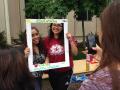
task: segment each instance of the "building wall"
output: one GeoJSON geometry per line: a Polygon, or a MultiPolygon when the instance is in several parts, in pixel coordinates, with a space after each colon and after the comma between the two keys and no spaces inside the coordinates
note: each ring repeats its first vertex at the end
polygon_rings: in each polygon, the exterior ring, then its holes
{"type": "Polygon", "coordinates": [[[11,34],[11,38],[18,38],[18,35],[21,29],[21,18],[20,14],[21,16],[20,9],[20,0],[8,0],[9,11],[10,21],[10,26],[11,34]]]}
{"type": "Polygon", "coordinates": [[[25,29],[25,21],[24,6],[24,0],[0,0],[0,31],[5,31],[6,33],[7,41],[10,45],[11,43],[11,38],[14,39],[18,39],[19,35],[19,33],[23,30],[21,29],[25,29]]]}
{"type": "MultiPolygon", "coordinates": [[[[71,11],[68,15],[67,17],[69,25],[68,24],[69,28],[69,32],[70,32],[76,37],[79,42],[81,42],[83,37],[81,36],[83,36],[82,29],[82,22],[81,21],[77,21],[74,17],[73,19],[74,15],[74,11],[71,11]]],[[[96,18],[96,16],[93,16],[91,21],[84,21],[85,32],[85,36],[86,35],[91,32],[95,33],[101,30],[100,26],[100,22],[99,18],[96,18]]]]}
{"type": "Polygon", "coordinates": [[[24,31],[26,27],[26,26],[25,22],[26,24],[25,19],[25,0],[20,0],[19,5],[20,3],[20,9],[19,7],[20,11],[20,18],[21,30],[19,31],[24,31]]]}
{"type": "MultiPolygon", "coordinates": [[[[69,25],[69,32],[70,32],[75,36],[82,36],[82,22],[81,21],[77,21],[74,17],[73,19],[74,15],[74,11],[71,11],[68,15],[67,17],[69,25]]],[[[98,29],[99,31],[100,26],[100,22],[99,18],[96,18],[96,16],[93,16],[91,21],[84,21],[85,32],[85,36],[86,35],[91,32],[95,33],[98,29]]]]}
{"type": "Polygon", "coordinates": [[[10,29],[9,14],[8,10],[9,12],[8,7],[8,0],[1,0],[0,3],[1,7],[0,8],[1,15],[0,13],[0,31],[5,31],[6,36],[7,40],[7,43],[10,44],[11,44],[11,40],[10,29]]]}
{"type": "Polygon", "coordinates": [[[6,29],[5,18],[5,13],[4,0],[0,0],[0,32],[3,31],[7,30],[6,29]]]}

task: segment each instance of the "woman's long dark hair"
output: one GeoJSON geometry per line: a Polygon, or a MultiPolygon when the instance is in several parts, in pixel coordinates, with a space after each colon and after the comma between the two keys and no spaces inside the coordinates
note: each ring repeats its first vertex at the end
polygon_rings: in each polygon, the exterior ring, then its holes
{"type": "Polygon", "coordinates": [[[102,59],[100,62],[100,66],[99,69],[106,67],[106,66],[109,67],[110,73],[112,77],[112,82],[113,90],[120,90],[120,70],[118,70],[118,64],[120,67],[120,4],[119,2],[115,2],[113,3],[106,8],[101,15],[101,21],[102,33],[102,37],[101,46],[103,50],[102,59]]]}
{"type": "MultiPolygon", "coordinates": [[[[58,38],[61,42],[61,45],[64,45],[64,27],[63,23],[59,23],[62,24],[62,30],[59,34],[58,38]]],[[[49,34],[48,34],[50,39],[54,38],[54,33],[52,31],[52,27],[53,23],[50,24],[49,34]]]]}
{"type": "Polygon", "coordinates": [[[23,54],[22,54],[15,49],[2,49],[4,50],[0,50],[0,90],[34,90],[32,82],[32,77],[25,62],[26,62],[25,58],[24,58],[23,54]]]}
{"type": "MultiPolygon", "coordinates": [[[[45,53],[44,47],[44,43],[42,38],[40,36],[40,40],[38,44],[37,45],[39,49],[39,53],[45,53]]],[[[27,47],[27,40],[26,35],[26,31],[25,29],[24,36],[24,47],[27,47]]],[[[31,30],[34,29],[39,33],[39,31],[36,27],[32,27],[31,30]]],[[[34,54],[34,51],[33,52],[34,54]]]]}

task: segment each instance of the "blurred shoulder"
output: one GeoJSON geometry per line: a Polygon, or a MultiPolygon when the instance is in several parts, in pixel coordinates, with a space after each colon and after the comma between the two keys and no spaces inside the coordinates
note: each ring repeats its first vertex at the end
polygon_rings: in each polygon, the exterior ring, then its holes
{"type": "Polygon", "coordinates": [[[111,90],[112,86],[111,87],[112,84],[111,83],[112,81],[108,68],[103,68],[105,69],[102,69],[98,71],[93,74],[81,84],[81,86],[79,90],[111,90]]]}

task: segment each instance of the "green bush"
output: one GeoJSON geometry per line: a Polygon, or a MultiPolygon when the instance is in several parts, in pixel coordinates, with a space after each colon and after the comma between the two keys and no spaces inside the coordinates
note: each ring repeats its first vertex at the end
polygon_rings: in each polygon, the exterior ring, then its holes
{"type": "Polygon", "coordinates": [[[5,48],[9,46],[7,43],[7,40],[5,36],[5,32],[3,31],[1,32],[0,33],[0,49],[5,48]]]}
{"type": "Polygon", "coordinates": [[[23,43],[25,39],[25,35],[26,33],[24,32],[20,32],[19,37],[20,42],[23,43]]]}
{"type": "Polygon", "coordinates": [[[12,39],[13,46],[14,45],[22,45],[24,43],[25,39],[25,34],[27,33],[23,32],[20,32],[19,34],[19,38],[17,39],[12,39]]]}

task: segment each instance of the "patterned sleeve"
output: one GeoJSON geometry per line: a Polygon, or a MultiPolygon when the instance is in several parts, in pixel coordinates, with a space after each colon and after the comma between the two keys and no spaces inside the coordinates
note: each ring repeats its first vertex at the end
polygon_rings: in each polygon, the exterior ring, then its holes
{"type": "Polygon", "coordinates": [[[80,88],[78,89],[81,90],[99,90],[98,87],[100,86],[96,86],[98,85],[92,82],[92,81],[88,79],[89,80],[86,80],[82,83],[80,88]]]}
{"type": "Polygon", "coordinates": [[[92,77],[90,77],[87,79],[82,83],[80,88],[78,89],[81,90],[112,90],[112,79],[108,70],[108,68],[103,68],[105,69],[102,69],[93,74],[92,77]]]}

